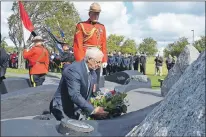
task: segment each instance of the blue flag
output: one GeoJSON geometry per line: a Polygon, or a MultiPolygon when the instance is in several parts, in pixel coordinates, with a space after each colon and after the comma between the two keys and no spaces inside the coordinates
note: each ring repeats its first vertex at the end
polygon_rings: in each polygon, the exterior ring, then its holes
{"type": "Polygon", "coordinates": [[[58,40],[51,32],[50,28],[46,29],[45,27],[45,29],[51,37],[53,40],[57,49],[61,55],[63,52],[62,45],[63,43],[58,40]]]}
{"type": "Polygon", "coordinates": [[[60,33],[62,38],[66,37],[65,36],[63,31],[59,28],[60,33]]]}

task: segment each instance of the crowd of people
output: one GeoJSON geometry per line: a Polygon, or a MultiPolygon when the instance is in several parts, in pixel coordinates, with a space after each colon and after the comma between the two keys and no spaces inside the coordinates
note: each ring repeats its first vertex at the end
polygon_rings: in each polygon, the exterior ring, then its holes
{"type": "Polygon", "coordinates": [[[8,66],[9,68],[13,68],[17,69],[18,67],[18,52],[14,51],[13,53],[8,52],[9,58],[8,66]]]}
{"type": "MultiPolygon", "coordinates": [[[[103,74],[105,75],[109,75],[113,73],[122,71],[127,70],[136,70],[146,75],[146,70],[147,56],[144,52],[140,53],[142,54],[136,53],[136,55],[128,54],[123,54],[120,52],[119,52],[113,51],[115,52],[108,53],[108,63],[107,67],[103,70],[103,74]]],[[[158,54],[155,58],[154,60],[155,68],[155,75],[159,75],[158,74],[161,76],[163,75],[162,70],[162,68],[164,61],[163,57],[158,54]]],[[[170,54],[165,61],[166,65],[168,71],[173,67],[177,59],[175,55],[173,58],[170,54]]]]}
{"type": "Polygon", "coordinates": [[[146,74],[145,69],[146,71],[146,55],[143,51],[140,55],[138,52],[135,56],[131,54],[123,54],[120,52],[119,52],[113,51],[115,52],[108,53],[108,59],[107,63],[108,63],[107,67],[103,70],[103,74],[105,75],[109,75],[116,72],[127,70],[138,70],[145,75],[146,74]],[[140,71],[139,69],[140,67],[140,71]]]}
{"type": "MultiPolygon", "coordinates": [[[[146,75],[146,68],[147,56],[144,52],[140,53],[142,54],[136,53],[136,55],[133,55],[129,53],[122,54],[121,52],[114,51],[109,53],[108,54],[108,58],[107,63],[108,63],[107,67],[103,69],[103,75],[110,75],[116,72],[118,72],[126,70],[136,70],[146,75]]],[[[57,72],[61,73],[64,64],[67,64],[72,62],[75,61],[74,56],[73,48],[68,46],[67,44],[64,44],[63,49],[64,50],[63,54],[55,53],[57,52],[50,52],[49,67],[49,71],[52,72],[57,72]]],[[[162,76],[163,74],[162,69],[164,61],[163,57],[158,54],[155,58],[154,62],[155,64],[155,75],[159,75],[162,76]]],[[[8,53],[9,55],[9,60],[8,67],[11,68],[18,68],[18,52],[14,51],[13,53],[8,53]]],[[[170,54],[166,59],[165,61],[166,65],[168,71],[173,67],[177,59],[176,55],[173,58],[170,54]]],[[[29,69],[29,64],[27,59],[25,65],[25,69],[29,69]]]]}

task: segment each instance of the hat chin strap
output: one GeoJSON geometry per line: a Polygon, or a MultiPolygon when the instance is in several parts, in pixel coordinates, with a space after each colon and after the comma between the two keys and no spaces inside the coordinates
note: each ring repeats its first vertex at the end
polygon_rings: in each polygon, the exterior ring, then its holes
{"type": "Polygon", "coordinates": [[[38,41],[33,43],[36,45],[42,45],[43,43],[44,42],[38,41]]]}
{"type": "Polygon", "coordinates": [[[99,21],[97,20],[91,20],[91,22],[95,23],[99,21]]]}

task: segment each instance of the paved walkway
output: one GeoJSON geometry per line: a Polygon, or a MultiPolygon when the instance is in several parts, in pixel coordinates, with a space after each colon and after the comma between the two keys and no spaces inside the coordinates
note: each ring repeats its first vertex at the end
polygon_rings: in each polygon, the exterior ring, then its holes
{"type": "MultiPolygon", "coordinates": [[[[46,75],[45,82],[44,81],[43,85],[47,85],[51,84],[54,85],[58,85],[61,77],[61,75],[56,73],[50,73],[50,72],[46,75]]],[[[27,74],[19,74],[7,72],[6,75],[7,76],[12,77],[16,77],[29,78],[29,75],[27,74]]]]}

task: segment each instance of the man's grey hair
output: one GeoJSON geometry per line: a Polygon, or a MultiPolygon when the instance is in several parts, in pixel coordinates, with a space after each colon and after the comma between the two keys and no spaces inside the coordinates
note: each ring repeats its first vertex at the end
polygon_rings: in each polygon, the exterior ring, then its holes
{"type": "Polygon", "coordinates": [[[85,59],[86,61],[91,58],[95,59],[99,57],[102,57],[102,59],[104,55],[102,51],[95,47],[91,48],[87,48],[85,56],[85,59]]]}

